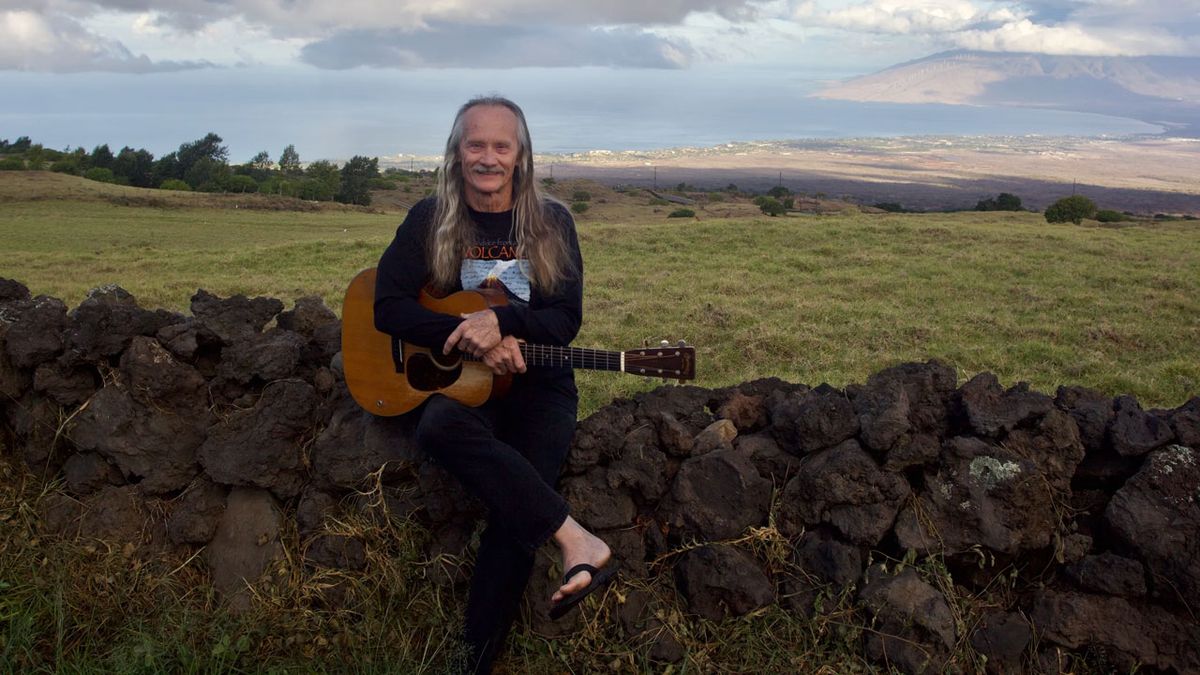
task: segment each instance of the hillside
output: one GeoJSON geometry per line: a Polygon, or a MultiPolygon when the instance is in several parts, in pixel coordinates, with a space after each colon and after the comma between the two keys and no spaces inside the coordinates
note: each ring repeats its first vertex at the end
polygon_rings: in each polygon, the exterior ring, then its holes
{"type": "Polygon", "coordinates": [[[818,92],[817,97],[870,102],[923,103],[1044,107],[1133,118],[1166,126],[1173,133],[1194,136],[1200,132],[1200,59],[1168,57],[1097,57],[963,51],[952,51],[893,66],[879,72],[841,82],[818,92]]]}

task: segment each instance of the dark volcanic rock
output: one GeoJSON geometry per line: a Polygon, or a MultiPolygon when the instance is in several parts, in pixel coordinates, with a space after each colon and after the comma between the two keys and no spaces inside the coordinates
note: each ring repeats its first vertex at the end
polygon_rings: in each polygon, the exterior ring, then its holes
{"type": "Polygon", "coordinates": [[[784,449],[802,455],[824,448],[832,447],[854,436],[859,430],[858,418],[850,401],[840,393],[826,393],[814,390],[804,394],[785,396],[773,396],[769,403],[773,434],[784,449]]]}
{"type": "Polygon", "coordinates": [[[304,558],[309,564],[318,567],[358,571],[363,569],[366,565],[366,548],[361,539],[347,535],[324,534],[315,538],[308,546],[304,553],[304,558]]]}
{"type": "Polygon", "coordinates": [[[797,472],[802,459],[790,453],[785,452],[766,432],[747,436],[740,436],[733,442],[737,451],[747,456],[755,466],[762,477],[770,481],[775,485],[782,485],[797,472]]]}
{"type": "Polygon", "coordinates": [[[78,495],[87,495],[95,492],[105,486],[112,485],[119,485],[122,481],[121,472],[97,454],[88,452],[72,454],[64,463],[63,469],[68,490],[72,493],[78,495]]]}
{"type": "Polygon", "coordinates": [[[6,336],[11,323],[4,319],[2,307],[0,308],[0,398],[19,399],[32,386],[32,375],[27,369],[23,369],[16,366],[9,355],[6,343],[6,336]]]}
{"type": "MultiPolygon", "coordinates": [[[[63,441],[59,436],[61,421],[67,413],[51,400],[38,396],[32,392],[26,392],[22,398],[0,406],[7,418],[8,428],[15,436],[14,448],[34,473],[49,479],[57,469],[58,456],[56,449],[60,451],[63,441]]],[[[4,435],[0,435],[0,442],[5,440],[4,435]]]]}
{"type": "Polygon", "coordinates": [[[690,611],[708,620],[719,621],[728,616],[739,616],[774,602],[774,589],[770,580],[752,557],[732,547],[724,545],[711,545],[694,549],[682,555],[675,569],[676,582],[681,592],[687,600],[690,611]]]}
{"type": "Polygon", "coordinates": [[[99,375],[93,366],[68,367],[58,363],[52,362],[39,365],[34,374],[33,383],[34,390],[45,394],[61,405],[67,407],[75,407],[89,398],[99,387],[99,375]]]}
{"type": "Polygon", "coordinates": [[[1093,390],[1081,387],[1071,387],[1059,386],[1055,399],[1056,405],[1070,415],[1077,425],[1082,443],[1088,453],[1099,453],[1105,449],[1107,430],[1114,416],[1112,399],[1093,390]]]}
{"type": "Polygon", "coordinates": [[[28,287],[16,280],[0,277],[0,304],[10,303],[16,301],[28,300],[32,297],[28,287]]]}
{"type": "Polygon", "coordinates": [[[233,415],[225,423],[211,428],[197,455],[206,472],[214,481],[224,484],[267,488],[283,499],[298,495],[303,479],[304,463],[301,448],[305,435],[311,431],[314,423],[312,417],[319,401],[311,385],[299,380],[284,380],[273,383],[264,390],[261,398],[252,410],[233,415]]]}
{"type": "Polygon", "coordinates": [[[226,507],[213,538],[204,551],[206,561],[211,570],[213,586],[228,598],[232,609],[239,611],[250,608],[250,596],[247,585],[256,583],[270,563],[282,555],[281,535],[282,517],[275,501],[267,490],[239,487],[230,491],[226,503],[226,507]]]}
{"type": "Polygon", "coordinates": [[[770,498],[771,484],[763,478],[745,455],[731,449],[712,452],[683,462],[675,478],[670,495],[660,506],[660,519],[671,526],[673,537],[693,537],[703,541],[717,540],[739,536],[749,527],[761,525],[766,519],[770,498]]]}
{"type": "Polygon", "coordinates": [[[944,443],[940,470],[926,473],[925,486],[917,504],[906,506],[897,519],[895,531],[901,547],[924,551],[944,548],[948,554],[964,551],[978,544],[997,552],[1012,554],[1048,546],[1059,526],[1057,499],[1065,502],[1065,495],[1052,487],[1055,481],[1033,461],[1004,446],[969,437],[957,437],[944,443]]]}
{"type": "Polygon", "coordinates": [[[842,587],[856,583],[861,576],[865,565],[865,558],[862,548],[837,540],[825,528],[804,533],[795,550],[796,562],[806,570],[816,575],[822,582],[842,587]]]}
{"type": "MultiPolygon", "coordinates": [[[[327,514],[331,513],[337,504],[336,498],[331,494],[316,488],[312,484],[305,486],[297,505],[296,514],[297,529],[302,538],[321,528],[327,514]]],[[[396,514],[401,518],[406,514],[396,514]]]]}
{"type": "Polygon", "coordinates": [[[925,433],[943,437],[948,427],[957,386],[957,374],[954,368],[937,360],[931,360],[924,363],[904,363],[881,371],[868,378],[865,389],[879,387],[886,388],[888,382],[901,385],[908,403],[908,421],[913,433],[925,433]]]}
{"type": "Polygon", "coordinates": [[[171,324],[160,329],[155,336],[160,343],[177,357],[186,361],[191,361],[197,352],[200,343],[199,334],[199,328],[194,319],[189,317],[182,322],[171,324]]]}
{"type": "Polygon", "coordinates": [[[856,396],[853,403],[859,422],[860,430],[859,435],[866,448],[882,453],[887,452],[912,427],[908,419],[910,407],[906,392],[899,381],[883,379],[869,382],[856,396]]]}
{"type": "Polygon", "coordinates": [[[1046,414],[1055,406],[1051,398],[1038,392],[1030,391],[1027,383],[1020,383],[1007,390],[1003,390],[994,374],[982,372],[963,385],[959,391],[960,404],[972,429],[982,436],[996,438],[1026,421],[1046,414]]]}
{"type": "Polygon", "coordinates": [[[987,657],[987,672],[998,674],[1020,672],[1022,657],[1032,640],[1032,631],[1027,621],[1017,612],[994,612],[986,615],[981,619],[976,630],[971,637],[971,644],[977,652],[987,657]]]}
{"type": "Polygon", "coordinates": [[[1084,589],[1108,595],[1131,597],[1138,597],[1146,595],[1145,572],[1141,562],[1109,553],[1085,556],[1081,561],[1067,568],[1068,575],[1084,589]]]}
{"type": "Polygon", "coordinates": [[[264,326],[283,309],[283,303],[277,299],[261,297],[249,299],[242,295],[236,295],[226,299],[221,298],[201,289],[191,298],[191,311],[204,328],[216,335],[223,343],[230,344],[261,332],[264,326]]]}
{"type": "Polygon", "coordinates": [[[413,473],[424,458],[413,440],[416,416],[376,417],[365,412],[348,397],[340,402],[328,424],[316,440],[311,451],[312,468],[316,482],[324,488],[366,489],[371,476],[382,469],[382,478],[387,479],[402,473],[413,473]]]}
{"type": "Polygon", "coordinates": [[[222,352],[222,360],[217,373],[222,379],[246,385],[255,378],[268,382],[292,376],[295,372],[307,343],[304,337],[292,331],[273,329],[264,334],[256,334],[242,338],[227,346],[222,352]]]}
{"type": "Polygon", "coordinates": [[[106,285],[89,291],[87,297],[77,308],[70,312],[70,323],[64,334],[65,359],[73,364],[98,362],[120,354],[136,335],[152,336],[165,326],[179,321],[183,317],[164,310],[147,310],[140,308],[131,294],[116,285],[106,285]]]}
{"type": "Polygon", "coordinates": [[[1171,425],[1180,444],[1195,449],[1200,448],[1200,396],[1190,400],[1182,406],[1173,411],[1171,418],[1171,425]]]}
{"type": "Polygon", "coordinates": [[[80,523],[80,536],[104,541],[136,544],[141,543],[147,519],[143,498],[135,486],[125,486],[121,487],[107,486],[85,500],[83,513],[80,523]]]}
{"type": "Polygon", "coordinates": [[[615,481],[609,477],[610,469],[605,467],[594,467],[587,474],[565,478],[562,482],[562,494],[570,505],[572,516],[589,529],[605,529],[625,527],[632,523],[637,513],[637,508],[630,495],[625,490],[615,490],[609,486],[615,481]]]}
{"type": "Polygon", "coordinates": [[[293,309],[281,312],[276,318],[278,326],[282,329],[295,332],[310,338],[323,326],[339,323],[338,316],[324,304],[323,299],[319,296],[312,295],[299,298],[295,301],[293,309]]]}
{"type": "Polygon", "coordinates": [[[907,673],[940,672],[957,638],[953,615],[945,598],[938,590],[921,579],[914,569],[908,568],[894,577],[882,576],[876,567],[868,571],[869,581],[859,594],[860,600],[875,617],[875,629],[866,634],[866,654],[873,660],[892,664],[907,673]]]}
{"type": "MultiPolygon", "coordinates": [[[[566,462],[564,470],[565,474],[577,474],[582,473],[604,460],[612,459],[623,445],[625,436],[635,425],[634,413],[636,406],[632,401],[620,400],[601,409],[586,419],[579,422],[566,462]]],[[[649,422],[642,422],[643,425],[654,426],[649,422]]],[[[689,442],[692,435],[687,435],[689,442]]]]}
{"type": "Polygon", "coordinates": [[[656,444],[657,436],[652,429],[647,428],[644,433],[632,433],[628,434],[619,459],[614,461],[609,465],[606,477],[609,487],[615,490],[625,488],[631,493],[639,495],[644,503],[655,503],[670,486],[668,475],[668,460],[656,444]]]}
{"type": "Polygon", "coordinates": [[[180,497],[167,520],[167,534],[171,541],[177,544],[207,544],[213,537],[225,511],[228,489],[205,479],[198,479],[180,497]]]}
{"type": "Polygon", "coordinates": [[[11,305],[5,308],[0,318],[9,323],[4,342],[4,346],[13,365],[22,368],[33,368],[58,356],[63,350],[63,333],[68,324],[66,305],[58,299],[40,295],[27,302],[11,305]]]}
{"type": "Polygon", "coordinates": [[[765,403],[765,395],[748,395],[736,390],[717,408],[717,416],[732,422],[740,433],[754,431],[765,427],[768,422],[768,415],[765,403]]]}
{"type": "Polygon", "coordinates": [[[134,397],[147,404],[180,412],[203,410],[207,405],[206,383],[203,377],[194,367],[180,362],[155,339],[141,336],[131,338],[129,347],[120,358],[120,369],[128,379],[129,388],[134,397]]]}
{"type": "Polygon", "coordinates": [[[1161,418],[1142,410],[1136,399],[1130,396],[1120,396],[1115,400],[1114,407],[1115,413],[1109,429],[1110,442],[1113,448],[1122,456],[1140,456],[1165,445],[1174,439],[1174,434],[1169,424],[1161,418]]]}
{"type": "Polygon", "coordinates": [[[112,461],[129,480],[140,480],[139,485],[146,493],[157,494],[179,490],[187,485],[197,473],[196,450],[204,440],[204,419],[151,407],[135,400],[125,388],[110,384],[99,391],[84,410],[76,416],[70,437],[80,449],[97,451],[112,461]]]}
{"type": "Polygon", "coordinates": [[[921,433],[906,437],[896,444],[892,448],[887,454],[884,468],[888,471],[901,471],[910,467],[917,466],[930,465],[939,457],[940,443],[936,436],[921,433]]]}
{"type": "Polygon", "coordinates": [[[909,495],[910,489],[904,478],[897,474],[884,472],[856,441],[850,440],[832,449],[810,456],[802,463],[796,476],[785,487],[780,498],[778,521],[779,529],[789,536],[795,536],[804,528],[826,523],[832,526],[851,542],[870,546],[877,545],[891,528],[902,503],[909,495]]]}
{"type": "Polygon", "coordinates": [[[1106,519],[1113,533],[1141,559],[1155,578],[1160,578],[1166,587],[1161,593],[1168,602],[1177,592],[1180,599],[1193,608],[1200,607],[1200,451],[1180,446],[1172,446],[1151,453],[1141,470],[1120,489],[1108,504],[1106,519]]]}
{"type": "Polygon", "coordinates": [[[1094,645],[1117,651],[1129,658],[1128,667],[1136,661],[1152,667],[1186,673],[1200,671],[1200,625],[1192,620],[1178,617],[1159,607],[1132,603],[1124,598],[1061,592],[1047,589],[1038,596],[1030,616],[1036,630],[1047,640],[1071,649],[1094,645]]]}

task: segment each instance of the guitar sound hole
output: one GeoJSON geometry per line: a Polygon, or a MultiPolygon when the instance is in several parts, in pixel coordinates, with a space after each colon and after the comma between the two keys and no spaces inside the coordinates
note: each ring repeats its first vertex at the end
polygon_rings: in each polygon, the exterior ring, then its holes
{"type": "Polygon", "coordinates": [[[462,371],[462,365],[461,360],[454,364],[447,362],[439,365],[429,353],[414,353],[406,360],[407,379],[410,386],[419,391],[436,391],[447,388],[457,381],[462,371]]]}

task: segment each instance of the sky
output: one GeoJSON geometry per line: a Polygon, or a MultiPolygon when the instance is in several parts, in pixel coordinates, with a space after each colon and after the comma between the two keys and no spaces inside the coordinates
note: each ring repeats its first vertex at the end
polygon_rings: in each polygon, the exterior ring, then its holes
{"type": "MultiPolygon", "coordinates": [[[[392,0],[0,0],[0,84],[10,95],[9,103],[0,102],[0,137],[13,134],[9,127],[57,117],[65,133],[85,111],[118,110],[126,121],[151,98],[187,102],[200,90],[216,97],[216,112],[257,100],[267,91],[278,98],[263,114],[295,109],[355,114],[350,101],[337,100],[343,88],[358,96],[376,85],[405,89],[422,82],[444,89],[446,80],[463,82],[465,94],[450,87],[444,96],[459,103],[480,87],[503,90],[537,81],[587,101],[577,81],[594,76],[644,82],[648,92],[707,81],[828,80],[862,74],[949,49],[1088,55],[1200,55],[1200,0],[617,0],[392,0]],[[55,105],[13,102],[38,95],[51,96],[55,105]],[[88,94],[73,99],[62,94],[64,89],[88,94]]],[[[449,103],[438,103],[427,113],[442,115],[449,103]]],[[[166,123],[159,114],[148,125],[166,123]]]]}

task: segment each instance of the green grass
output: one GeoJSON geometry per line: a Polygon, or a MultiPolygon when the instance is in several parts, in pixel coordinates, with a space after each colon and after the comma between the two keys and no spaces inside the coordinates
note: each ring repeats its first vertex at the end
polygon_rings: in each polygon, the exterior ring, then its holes
{"type": "MultiPolygon", "coordinates": [[[[615,222],[584,221],[579,227],[586,268],[585,323],[576,345],[618,350],[683,338],[697,347],[698,385],[721,386],[765,376],[843,386],[900,361],[940,358],[955,366],[963,378],[988,369],[1010,384],[1022,380],[1051,393],[1059,384],[1082,384],[1111,394],[1130,393],[1149,406],[1175,406],[1200,392],[1200,228],[1190,223],[1114,228],[1047,225],[1038,214],[976,213],[751,217],[680,222],[651,215],[629,217],[627,205],[613,204],[625,218],[615,222]]],[[[197,287],[222,295],[237,293],[292,299],[315,292],[338,310],[346,282],[361,268],[375,264],[403,214],[263,211],[204,208],[141,208],[82,201],[34,201],[5,204],[0,234],[7,247],[3,274],[74,306],[92,286],[117,282],[146,306],[184,310],[197,287]]],[[[579,375],[584,415],[614,398],[654,386],[658,382],[586,372],[579,375]]]]}

